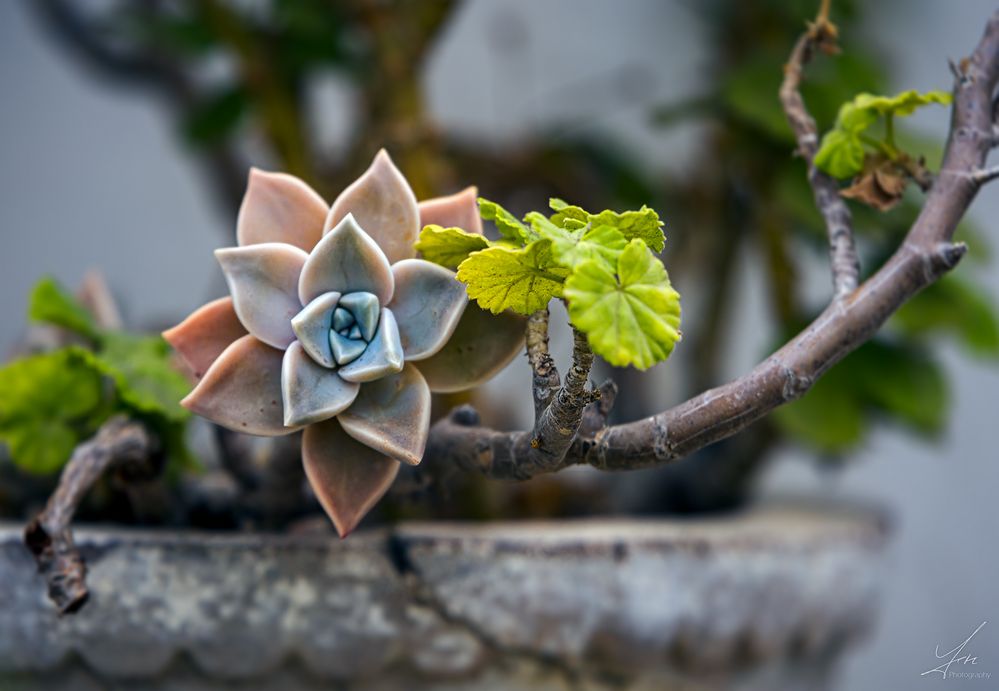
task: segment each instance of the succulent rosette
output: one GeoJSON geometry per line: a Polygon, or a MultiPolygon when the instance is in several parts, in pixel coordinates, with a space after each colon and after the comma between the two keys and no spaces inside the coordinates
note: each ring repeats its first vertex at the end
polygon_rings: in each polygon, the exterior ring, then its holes
{"type": "Polygon", "coordinates": [[[433,223],[482,233],[475,188],[418,203],[407,181],[383,149],[366,172],[340,194],[331,207],[304,182],[290,175],[252,170],[237,221],[237,247],[215,250],[232,295],[206,304],[163,335],[187,362],[198,383],[181,404],[196,413],[231,430],[265,436],[285,435],[303,429],[302,453],[307,479],[341,535],[349,533],[389,487],[403,463],[420,463],[430,428],[430,392],[453,392],[476,386],[505,366],[523,346],[523,321],[513,314],[493,315],[468,302],[464,287],[447,269],[415,257],[414,243],[422,226],[433,223]]]}

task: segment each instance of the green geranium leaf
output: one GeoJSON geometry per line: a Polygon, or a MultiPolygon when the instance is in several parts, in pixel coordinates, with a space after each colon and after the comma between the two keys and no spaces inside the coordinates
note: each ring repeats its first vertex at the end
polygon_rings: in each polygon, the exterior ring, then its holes
{"type": "Polygon", "coordinates": [[[877,121],[880,114],[877,109],[871,107],[870,102],[874,97],[869,94],[860,94],[852,100],[843,104],[838,113],[835,128],[855,135],[863,132],[877,121]]]}
{"type": "Polygon", "coordinates": [[[496,203],[480,197],[478,201],[480,214],[483,219],[494,222],[499,233],[502,238],[518,245],[524,245],[538,238],[531,230],[520,222],[514,215],[496,203]]]}
{"type": "Polygon", "coordinates": [[[893,317],[893,323],[910,335],[921,335],[937,333],[949,333],[955,335],[966,349],[974,355],[992,358],[999,357],[999,319],[987,295],[975,286],[951,273],[919,293],[899,309],[893,317]]]}
{"type": "Polygon", "coordinates": [[[840,179],[848,179],[860,173],[863,168],[865,150],[863,143],[857,134],[845,130],[833,129],[823,137],[821,145],[814,158],[814,165],[833,177],[840,179]]]}
{"type": "Polygon", "coordinates": [[[512,248],[496,246],[473,253],[458,267],[457,278],[466,285],[469,298],[476,300],[481,307],[497,314],[508,309],[528,315],[546,306],[553,297],[560,297],[567,270],[556,265],[552,253],[551,240],[541,239],[532,242],[524,248],[512,248]]]}
{"type": "Polygon", "coordinates": [[[46,418],[69,420],[81,418],[98,405],[101,397],[100,377],[88,363],[89,352],[78,348],[66,348],[52,352],[30,356],[12,361],[0,370],[0,426],[6,426],[21,419],[32,418],[46,418]]]}
{"type": "Polygon", "coordinates": [[[570,238],[553,241],[553,250],[556,259],[561,265],[571,268],[585,261],[593,259],[603,262],[612,270],[616,267],[618,259],[628,243],[625,237],[615,228],[611,226],[602,225],[584,230],[575,231],[570,238]]]}
{"type": "Polygon", "coordinates": [[[666,270],[641,239],[633,239],[624,249],[618,259],[616,276],[602,261],[587,260],[578,265],[566,282],[565,290],[571,322],[588,336],[589,343],[595,352],[614,366],[632,365],[643,370],[667,358],[680,338],[680,296],[670,285],[666,270]]]}
{"type": "MultiPolygon", "coordinates": [[[[615,229],[627,240],[641,239],[656,252],[661,252],[665,244],[665,237],[662,230],[663,224],[655,210],[644,206],[639,210],[620,213],[610,210],[605,210],[597,214],[590,213],[578,206],[570,205],[559,198],[550,198],[549,205],[556,213],[551,216],[550,222],[560,228],[572,231],[581,229],[588,225],[594,228],[605,226],[615,229]]],[[[538,231],[542,230],[538,227],[540,214],[535,212],[524,218],[538,231]]]]}
{"type": "Polygon", "coordinates": [[[80,434],[88,434],[101,420],[93,420],[93,413],[102,407],[103,389],[100,374],[90,365],[88,351],[76,348],[65,349],[15,360],[0,370],[0,439],[8,444],[12,458],[18,466],[30,472],[48,473],[58,469],[65,462],[80,439],[80,434]]]}
{"type": "Polygon", "coordinates": [[[75,448],[81,439],[71,426],[59,420],[30,419],[23,421],[16,426],[6,430],[0,430],[0,440],[7,444],[12,460],[21,469],[34,474],[51,474],[60,470],[70,458],[75,448]]]}
{"type": "Polygon", "coordinates": [[[616,271],[619,256],[627,244],[627,240],[616,228],[606,225],[591,227],[589,223],[573,228],[576,224],[569,218],[570,229],[557,225],[539,212],[533,212],[524,217],[539,235],[552,241],[552,251],[555,262],[568,269],[572,269],[583,261],[596,260],[604,263],[608,271],[616,271]]]}
{"type": "Polygon", "coordinates": [[[590,214],[579,206],[570,205],[566,202],[557,198],[551,198],[549,201],[549,207],[556,213],[551,216],[550,220],[556,225],[566,229],[573,230],[582,228],[588,224],[590,220],[590,214]]]}
{"type": "Polygon", "coordinates": [[[40,280],[35,286],[30,297],[29,308],[29,318],[34,321],[49,323],[69,330],[95,341],[99,339],[99,330],[90,314],[82,304],[50,276],[40,280]]]}
{"type": "MultiPolygon", "coordinates": [[[[879,96],[865,93],[857,95],[852,104],[856,110],[871,110],[881,115],[890,114],[901,116],[908,116],[920,107],[932,104],[948,105],[953,101],[950,93],[937,90],[921,93],[915,90],[909,90],[893,96],[879,96]]],[[[848,118],[852,115],[848,113],[848,118]]]]}
{"type": "Polygon", "coordinates": [[[605,210],[589,217],[590,224],[594,227],[601,226],[609,226],[615,228],[629,241],[636,238],[641,240],[656,253],[661,252],[665,245],[665,238],[662,228],[663,224],[656,211],[644,206],[639,210],[626,211],[621,214],[610,210],[605,210]]]}
{"type": "Polygon", "coordinates": [[[880,117],[908,116],[921,106],[935,103],[948,105],[952,99],[948,92],[932,91],[922,94],[914,90],[909,90],[891,97],[862,93],[840,107],[834,128],[825,134],[814,160],[816,166],[831,176],[841,179],[850,178],[860,173],[863,167],[865,153],[863,135],[880,117]]]}
{"type": "Polygon", "coordinates": [[[456,227],[446,228],[436,225],[428,225],[422,231],[414,246],[417,251],[421,252],[424,259],[453,270],[473,252],[485,249],[490,246],[489,242],[482,234],[473,234],[456,227]]]}
{"type": "Polygon", "coordinates": [[[130,334],[125,332],[106,332],[104,347],[92,357],[96,367],[113,380],[122,404],[139,414],[160,416],[170,421],[181,422],[189,418],[189,412],[179,405],[179,401],[186,396],[190,388],[188,381],[171,365],[169,345],[160,337],[130,334]]]}

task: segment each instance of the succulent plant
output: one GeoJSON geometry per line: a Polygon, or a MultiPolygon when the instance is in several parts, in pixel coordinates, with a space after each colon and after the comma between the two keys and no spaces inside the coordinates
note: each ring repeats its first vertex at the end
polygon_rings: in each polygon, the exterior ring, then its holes
{"type": "Polygon", "coordinates": [[[402,463],[419,464],[429,434],[431,392],[453,392],[480,384],[506,365],[523,346],[523,320],[512,314],[493,315],[468,302],[464,287],[450,270],[415,257],[413,245],[423,224],[441,224],[481,234],[475,188],[418,203],[407,181],[383,149],[366,172],[342,192],[330,208],[306,183],[290,175],[252,170],[237,221],[237,247],[215,250],[232,295],[204,305],[164,335],[189,366],[198,383],[181,405],[214,422],[235,431],[267,436],[290,434],[303,428],[303,462],[310,485],[342,536],[348,534],[391,485],[402,463]]]}

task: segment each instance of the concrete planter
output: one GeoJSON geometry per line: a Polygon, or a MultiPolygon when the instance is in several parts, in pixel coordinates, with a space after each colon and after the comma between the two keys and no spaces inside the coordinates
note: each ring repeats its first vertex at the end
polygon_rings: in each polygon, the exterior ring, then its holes
{"type": "Polygon", "coordinates": [[[76,533],[90,568],[91,601],[79,614],[59,619],[52,610],[17,525],[0,527],[0,687],[7,689],[87,689],[328,688],[422,689],[823,688],[842,649],[867,629],[875,616],[887,532],[884,520],[872,512],[771,507],[717,520],[598,520],[528,524],[405,524],[393,530],[361,532],[342,542],[334,538],[152,532],[89,528],[76,533]]]}

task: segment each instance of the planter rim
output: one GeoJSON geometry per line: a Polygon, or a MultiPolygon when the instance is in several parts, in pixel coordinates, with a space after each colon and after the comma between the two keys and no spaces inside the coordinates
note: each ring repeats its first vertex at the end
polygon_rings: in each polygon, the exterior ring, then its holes
{"type": "MultiPolygon", "coordinates": [[[[346,538],[339,538],[333,531],[292,533],[269,531],[229,531],[166,527],[138,527],[106,523],[74,523],[73,532],[76,543],[99,545],[124,543],[149,544],[275,545],[279,544],[328,546],[335,543],[340,548],[350,548],[351,544],[397,536],[411,540],[430,539],[451,541],[474,540],[553,545],[583,541],[595,544],[611,544],[625,540],[649,544],[658,542],[674,544],[711,542],[736,546],[761,538],[795,541],[812,536],[830,537],[848,535],[860,529],[874,536],[888,537],[893,527],[890,512],[876,504],[858,501],[807,500],[794,497],[762,502],[737,511],[707,514],[659,516],[627,516],[605,515],[549,519],[478,521],[446,520],[442,521],[408,520],[391,525],[360,529],[346,538]]],[[[0,522],[0,542],[8,542],[23,535],[24,523],[2,518],[0,522]]]]}
{"type": "Polygon", "coordinates": [[[237,682],[293,672],[323,683],[397,680],[385,688],[429,689],[471,680],[472,688],[523,688],[520,678],[479,686],[477,680],[527,666],[537,674],[643,679],[724,670],[727,675],[828,659],[867,631],[875,615],[888,522],[883,510],[841,504],[816,506],[782,502],[723,516],[676,519],[599,518],[493,523],[412,523],[360,531],[344,541],[330,535],[235,534],[84,526],[76,531],[76,541],[88,563],[91,600],[78,614],[57,618],[22,539],[22,526],[0,523],[0,581],[5,582],[0,620],[0,681],[38,674],[56,675],[80,665],[103,680],[167,679],[181,668],[203,680],[237,682]]]}

